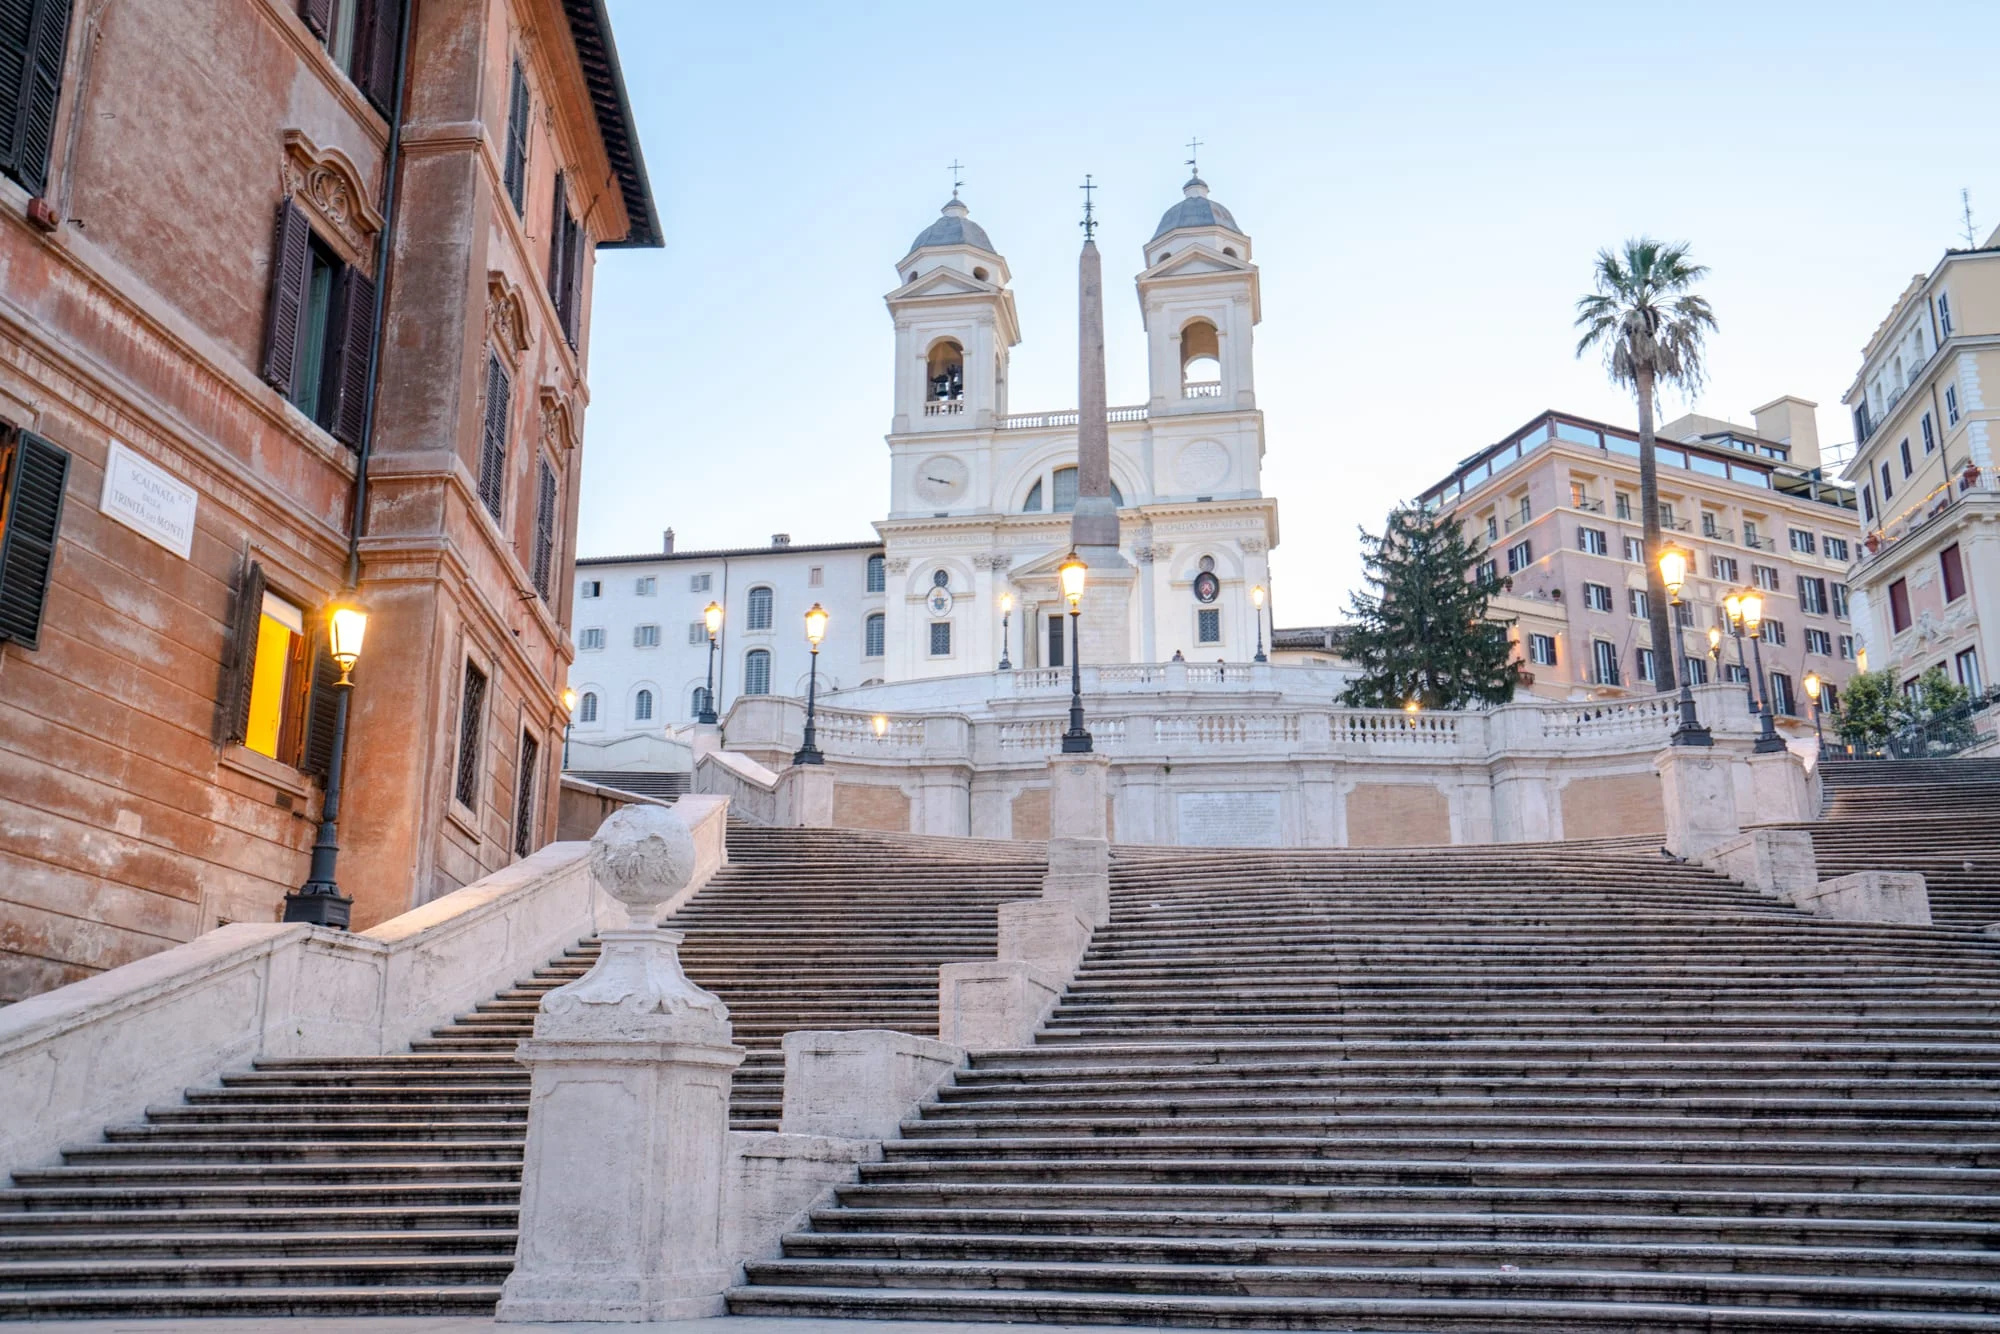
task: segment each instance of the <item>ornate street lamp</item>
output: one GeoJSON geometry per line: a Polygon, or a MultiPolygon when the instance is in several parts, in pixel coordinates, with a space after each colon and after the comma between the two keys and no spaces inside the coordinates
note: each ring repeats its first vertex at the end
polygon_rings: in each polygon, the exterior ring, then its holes
{"type": "Polygon", "coordinates": [[[1003,616],[1001,652],[997,670],[1006,671],[1011,670],[1011,664],[1009,660],[1009,627],[1013,598],[1011,592],[1004,590],[999,598],[1003,616]]]}
{"type": "Polygon", "coordinates": [[[1058,569],[1061,588],[1070,605],[1071,634],[1072,696],[1068,729],[1061,738],[1061,753],[1090,753],[1093,749],[1093,738],[1085,727],[1080,688],[1080,605],[1085,586],[1086,565],[1073,548],[1058,569]]]}
{"type": "Polygon", "coordinates": [[[1264,651],[1263,634],[1263,609],[1266,595],[1263,585],[1255,585],[1252,590],[1253,612],[1256,622],[1256,651],[1252,661],[1262,663],[1269,661],[1264,651]]]}
{"type": "Polygon", "coordinates": [[[1753,746],[1753,753],[1774,753],[1786,749],[1783,740],[1776,735],[1771,695],[1761,662],[1762,597],[1752,589],[1731,598],[1736,606],[1742,634],[1750,640],[1754,666],[1754,679],[1761,702],[1759,713],[1760,721],[1760,734],[1753,746]]]}
{"type": "Polygon", "coordinates": [[[806,633],[811,649],[811,666],[809,678],[808,710],[805,723],[803,745],[793,756],[793,763],[803,765],[823,765],[823,756],[815,744],[816,675],[819,647],[826,631],[828,613],[816,602],[805,614],[806,633]]]}
{"type": "MultiPolygon", "coordinates": [[[[1708,747],[1713,745],[1711,732],[1700,725],[1687,673],[1682,664],[1674,663],[1679,684],[1678,700],[1679,723],[1671,735],[1670,744],[1678,746],[1708,747]]],[[[1673,641],[1677,652],[1680,644],[1679,611],[1682,605],[1680,593],[1685,581],[1689,565],[1688,553],[1674,547],[1667,547],[1660,552],[1658,563],[1674,612],[1675,631],[1673,641]]]]}
{"type": "Polygon", "coordinates": [[[703,698],[703,706],[696,718],[697,723],[712,725],[718,721],[715,706],[714,669],[718,635],[723,619],[723,610],[719,603],[713,601],[704,609],[704,622],[708,637],[708,652],[707,675],[703,698]]]}
{"type": "Polygon", "coordinates": [[[1408,726],[1413,729],[1417,726],[1417,719],[1422,707],[1420,698],[1413,696],[1405,701],[1403,708],[1406,715],[1408,726]]]}
{"type": "Polygon", "coordinates": [[[335,713],[320,818],[310,860],[308,879],[297,892],[286,895],[283,920],[346,929],[351,919],[352,898],[341,894],[335,878],[345,742],[352,689],[351,672],[360,658],[369,614],[350,589],[329,606],[327,651],[340,671],[336,689],[335,713]]]}
{"type": "Polygon", "coordinates": [[[1821,728],[1821,697],[1823,689],[1823,682],[1816,672],[1809,671],[1803,681],[1803,687],[1811,703],[1816,743],[1823,744],[1823,738],[1821,728]]]}
{"type": "Polygon", "coordinates": [[[578,695],[574,688],[565,686],[561,697],[566,716],[564,737],[563,768],[566,772],[570,765],[570,741],[578,695]]]}

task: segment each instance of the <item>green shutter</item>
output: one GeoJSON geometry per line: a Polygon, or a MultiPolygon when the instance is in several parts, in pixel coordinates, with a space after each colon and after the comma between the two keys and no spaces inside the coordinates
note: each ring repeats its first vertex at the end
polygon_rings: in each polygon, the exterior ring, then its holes
{"type": "Polygon", "coordinates": [[[0,539],[0,640],[9,640],[36,650],[52,572],[71,455],[40,436],[21,430],[6,451],[7,464],[0,472],[0,539]]]}

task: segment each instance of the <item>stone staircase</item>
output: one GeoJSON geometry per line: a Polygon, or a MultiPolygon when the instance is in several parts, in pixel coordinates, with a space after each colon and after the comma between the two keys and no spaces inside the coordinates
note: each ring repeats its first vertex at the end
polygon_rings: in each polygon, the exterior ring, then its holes
{"type": "Polygon", "coordinates": [[[1334,852],[1116,850],[1112,925],[1099,931],[1079,974],[1032,1048],[977,1057],[773,1262],[752,1264],[729,1309],[743,1315],[1389,1330],[1517,1331],[2000,1330],[2000,942],[1969,931],[1821,922],[1626,840],[1605,844],[1334,852]]]}
{"type": "Polygon", "coordinates": [[[1821,768],[1828,799],[1825,820],[1795,827],[1810,830],[1823,878],[1869,869],[1918,871],[1925,875],[1935,922],[1972,928],[2000,922],[2000,760],[1951,759],[1830,761],[1821,768]]]}
{"type": "MultiPolygon", "coordinates": [[[[512,1262],[529,1081],[511,1054],[530,1028],[542,994],[586,972],[597,952],[588,940],[400,1054],[340,1059],[264,1059],[175,1105],[150,1108],[142,1124],[109,1128],[103,1143],[68,1150],[60,1166],[18,1172],[0,1196],[0,1319],[105,1316],[490,1314],[512,1262]]],[[[747,1057],[733,1084],[732,1123],[739,1129],[776,1130],[782,1098],[782,1033],[797,1028],[889,1028],[935,1036],[938,965],[995,953],[997,904],[1039,893],[1042,847],[815,831],[779,831],[736,825],[729,832],[732,862],[669,922],[689,935],[682,952],[689,976],[724,998],[747,1057]]]]}

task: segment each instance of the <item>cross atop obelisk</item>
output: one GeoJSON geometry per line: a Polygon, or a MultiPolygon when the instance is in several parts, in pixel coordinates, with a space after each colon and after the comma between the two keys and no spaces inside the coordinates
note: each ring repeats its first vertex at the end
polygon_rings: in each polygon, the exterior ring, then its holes
{"type": "Polygon", "coordinates": [[[1078,495],[1072,517],[1071,544],[1077,548],[1109,548],[1113,560],[1120,539],[1117,513],[1111,497],[1101,262],[1094,240],[1093,182],[1088,176],[1082,188],[1086,196],[1083,225],[1086,235],[1080,258],[1079,279],[1078,495]]]}

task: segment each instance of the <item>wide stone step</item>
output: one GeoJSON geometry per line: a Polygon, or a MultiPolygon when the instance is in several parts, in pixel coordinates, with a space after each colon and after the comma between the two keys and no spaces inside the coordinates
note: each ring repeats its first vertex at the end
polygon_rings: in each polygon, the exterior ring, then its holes
{"type": "MultiPolygon", "coordinates": [[[[1659,1116],[1548,1108],[1533,1111],[1461,1113],[1415,1108],[1398,1111],[1282,1111],[1256,1105],[1225,1113],[1193,1111],[1174,1116],[1153,1104],[1144,1109],[1152,1115],[1064,1115],[1062,1110],[1036,1106],[1032,1111],[983,1116],[970,1115],[963,1106],[947,1108],[926,1106],[922,1118],[903,1122],[901,1152],[945,1138],[1004,1139],[1061,1136],[1092,1143],[1123,1138],[1261,1136],[1344,1142],[1351,1136],[1416,1140],[1462,1131],[1518,1138],[1557,1139],[1586,1135],[1592,1140],[1650,1141],[1666,1133],[1722,1140],[1820,1143],[1851,1135],[1864,1144],[1879,1139],[1963,1145],[1971,1118],[1752,1117],[1703,1115],[1659,1116]]],[[[1978,1130],[1991,1134],[1994,1127],[1989,1113],[1978,1118],[1978,1130]]]]}
{"type": "Polygon", "coordinates": [[[197,1318],[419,1316],[490,1316],[501,1295],[499,1282],[411,1286],[392,1280],[378,1285],[331,1283],[321,1286],[243,1286],[232,1282],[220,1287],[179,1286],[150,1288],[110,1286],[12,1291],[0,1290],[0,1319],[68,1319],[140,1317],[150,1321],[197,1318]]]}
{"type": "Polygon", "coordinates": [[[0,1208],[0,1238],[35,1241],[79,1235],[156,1236],[183,1231],[236,1238],[251,1246],[259,1236],[281,1237],[291,1232],[314,1232],[332,1236],[382,1234],[418,1236],[456,1231],[479,1236],[511,1235],[518,1215],[512,1204],[424,1204],[398,1208],[318,1204],[301,1201],[274,1208],[38,1208],[31,1210],[0,1208]]]}
{"type": "Polygon", "coordinates": [[[16,1263],[99,1262],[114,1260],[200,1260],[359,1256],[365,1259],[388,1259],[405,1256],[454,1256],[512,1260],[517,1237],[511,1218],[472,1229],[382,1230],[370,1229],[266,1231],[200,1231],[191,1229],[142,1232],[72,1231],[33,1236],[10,1235],[0,1230],[0,1282],[4,1282],[4,1266],[16,1263]]]}

